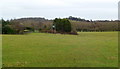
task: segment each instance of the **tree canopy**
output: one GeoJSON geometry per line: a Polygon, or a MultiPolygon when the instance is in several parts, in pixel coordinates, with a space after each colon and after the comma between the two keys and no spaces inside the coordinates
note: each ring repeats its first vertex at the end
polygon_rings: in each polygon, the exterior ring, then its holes
{"type": "Polygon", "coordinates": [[[56,31],[61,32],[71,32],[71,24],[68,19],[60,19],[56,18],[53,23],[55,26],[56,31]]]}

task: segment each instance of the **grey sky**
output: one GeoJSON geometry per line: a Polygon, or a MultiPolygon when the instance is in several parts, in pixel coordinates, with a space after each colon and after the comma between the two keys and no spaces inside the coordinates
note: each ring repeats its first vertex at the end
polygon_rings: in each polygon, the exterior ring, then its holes
{"type": "Polygon", "coordinates": [[[1,2],[0,1],[0,6],[1,12],[0,10],[0,15],[2,15],[2,18],[6,19],[28,17],[44,17],[50,19],[52,19],[56,17],[60,17],[64,18],[62,17],[74,16],[83,18],[88,19],[95,19],[93,20],[98,19],[118,19],[118,1],[120,0],[0,0],[1,2]]]}

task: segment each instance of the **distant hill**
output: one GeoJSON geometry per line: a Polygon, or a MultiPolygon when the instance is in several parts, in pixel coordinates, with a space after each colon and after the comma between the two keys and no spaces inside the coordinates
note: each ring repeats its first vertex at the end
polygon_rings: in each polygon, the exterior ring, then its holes
{"type": "MultiPolygon", "coordinates": [[[[95,21],[82,19],[80,18],[69,16],[71,17],[65,18],[69,20],[72,26],[72,31],[84,31],[88,32],[86,31],[92,31],[90,32],[95,31],[119,31],[118,26],[118,21],[116,20],[112,21],[114,20],[109,21],[111,20],[97,20],[95,21]]],[[[18,33],[22,33],[20,32],[23,31],[27,29],[30,29],[36,31],[36,30],[38,31],[45,30],[49,31],[47,30],[52,30],[52,28],[53,20],[49,20],[44,18],[36,17],[38,18],[34,17],[36,18],[33,17],[29,17],[31,18],[25,18],[15,19],[9,20],[10,24],[8,25],[6,25],[13,29],[17,31],[18,33]]]]}
{"type": "Polygon", "coordinates": [[[92,21],[99,22],[110,22],[119,21],[117,20],[88,20],[77,17],[69,16],[67,19],[71,20],[76,21],[89,22],[94,22],[92,21]]]}
{"type": "Polygon", "coordinates": [[[36,18],[32,17],[29,17],[31,18],[24,18],[16,19],[14,20],[25,21],[29,20],[34,21],[39,21],[44,22],[42,21],[47,21],[47,19],[38,17],[39,18],[34,17],[36,18]]]}
{"type": "Polygon", "coordinates": [[[40,23],[43,22],[48,21],[48,19],[42,18],[38,17],[40,18],[29,17],[31,18],[23,18],[11,20],[13,22],[26,23],[34,23],[32,22],[36,23],[40,23]]]}
{"type": "Polygon", "coordinates": [[[38,29],[42,28],[46,25],[47,28],[49,28],[52,23],[52,20],[50,20],[43,18],[37,17],[39,18],[34,17],[36,18],[33,17],[29,17],[31,18],[23,18],[10,20],[10,21],[12,24],[13,25],[18,26],[19,25],[23,25],[25,27],[31,27],[38,30],[38,29]]]}

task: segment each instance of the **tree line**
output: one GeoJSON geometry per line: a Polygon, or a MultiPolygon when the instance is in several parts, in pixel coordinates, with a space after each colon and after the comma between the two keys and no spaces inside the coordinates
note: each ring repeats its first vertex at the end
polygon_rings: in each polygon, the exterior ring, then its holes
{"type": "Polygon", "coordinates": [[[26,18],[16,19],[6,20],[2,19],[0,20],[2,23],[2,34],[22,34],[32,32],[51,32],[53,30],[52,26],[55,25],[55,30],[58,32],[79,32],[77,31],[82,32],[92,32],[96,31],[100,32],[107,31],[120,31],[118,28],[118,21],[90,21],[83,19],[78,18],[78,20],[76,20],[77,18],[74,20],[74,18],[72,17],[68,17],[70,18],[62,18],[64,19],[57,18],[53,20],[49,20],[44,18],[26,18]],[[73,19],[69,19],[72,18],[73,18],[73,19]]]}
{"type": "Polygon", "coordinates": [[[74,28],[78,31],[83,32],[81,31],[86,32],[92,32],[96,31],[100,32],[109,31],[120,31],[118,27],[119,25],[118,21],[106,22],[96,22],[98,21],[90,22],[83,22],[75,21],[71,21],[72,25],[74,25],[74,28]]]}

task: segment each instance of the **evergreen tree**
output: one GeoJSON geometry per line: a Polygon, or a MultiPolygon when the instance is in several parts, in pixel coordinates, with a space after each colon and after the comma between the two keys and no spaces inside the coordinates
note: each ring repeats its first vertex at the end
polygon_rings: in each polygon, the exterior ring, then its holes
{"type": "Polygon", "coordinates": [[[65,19],[56,19],[58,18],[55,19],[53,24],[55,25],[56,31],[61,32],[71,32],[71,22],[70,24],[69,20],[65,19]]]}
{"type": "Polygon", "coordinates": [[[6,21],[2,19],[1,22],[2,20],[2,34],[15,34],[17,32],[10,26],[10,22],[8,21],[6,21]]]}

